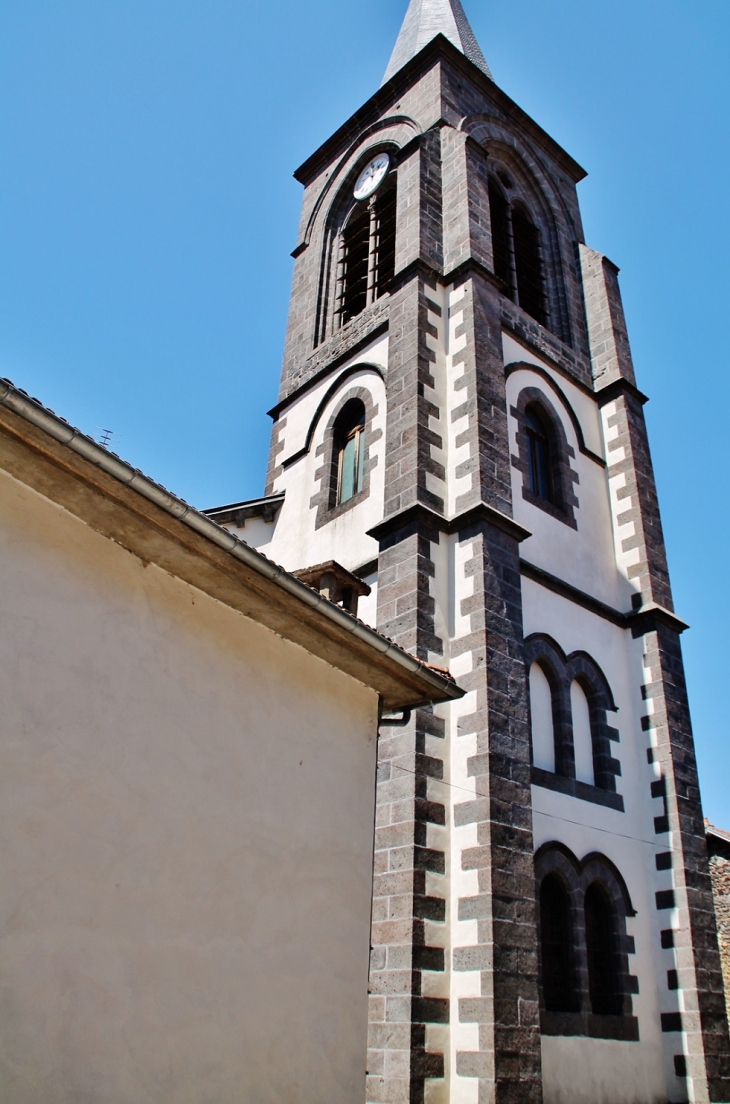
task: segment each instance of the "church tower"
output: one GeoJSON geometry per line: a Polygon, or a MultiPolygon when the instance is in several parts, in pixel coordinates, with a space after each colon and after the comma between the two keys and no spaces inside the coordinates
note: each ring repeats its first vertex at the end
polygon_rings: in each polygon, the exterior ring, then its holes
{"type": "Polygon", "coordinates": [[[458,0],[411,0],[381,88],[295,173],[304,190],[279,400],[276,406],[265,499],[214,510],[211,515],[422,659],[450,669],[467,693],[461,701],[384,720],[380,740],[374,868],[367,1100],[370,1104],[613,1104],[730,1101],[730,1052],[696,767],[680,647],[684,624],[674,612],[647,436],[613,263],[584,244],[576,187],[583,169],[495,84],[458,0]]]}

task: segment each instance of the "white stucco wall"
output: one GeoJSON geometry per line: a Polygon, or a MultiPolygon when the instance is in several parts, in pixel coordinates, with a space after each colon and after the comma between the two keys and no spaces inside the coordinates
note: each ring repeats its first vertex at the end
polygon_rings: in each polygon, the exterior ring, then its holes
{"type": "Polygon", "coordinates": [[[341,384],[327,400],[316,423],[309,450],[279,474],[275,482],[274,492],[286,492],[285,500],[274,522],[268,525],[255,518],[240,529],[230,524],[230,530],[289,570],[297,570],[333,559],[351,571],[378,556],[378,542],[367,535],[367,531],[382,520],[384,491],[386,402],[385,387],[381,374],[387,366],[388,339],[385,335],[325,376],[300,396],[295,397],[282,416],[285,421],[279,440],[284,445],[278,461],[283,463],[304,448],[309,430],[328,391],[341,379],[341,384]],[[324,462],[318,451],[324,440],[330,418],[345,394],[356,387],[368,390],[377,409],[367,442],[370,465],[370,488],[367,497],[316,530],[315,523],[317,508],[311,500],[320,490],[321,482],[317,475],[324,462]]]}
{"type": "Polygon", "coordinates": [[[361,1099],[364,1085],[377,703],[375,693],[271,632],[122,549],[3,472],[0,476],[0,569],[3,581],[3,617],[0,626],[0,885],[0,1098],[4,1104],[200,1104],[304,1102],[334,1104],[361,1099]]]}
{"type": "Polygon", "coordinates": [[[641,726],[643,669],[641,640],[634,640],[628,632],[523,577],[524,635],[547,630],[567,654],[586,649],[607,676],[618,710],[608,714],[609,723],[620,731],[620,742],[612,745],[612,754],[621,762],[621,775],[616,779],[618,792],[623,796],[625,810],[620,812],[536,786],[532,787],[534,845],[536,850],[549,841],[561,841],[581,860],[592,852],[599,852],[615,863],[626,882],[637,915],[627,920],[627,931],[635,940],[635,954],[629,957],[629,969],[638,979],[640,992],[632,997],[633,1013],[639,1020],[640,1042],[543,1037],[542,1044],[545,1104],[651,1104],[684,1098],[683,1085],[671,1075],[671,1048],[677,1049],[677,1039],[662,1035],[659,1016],[666,1006],[666,971],[676,965],[673,951],[660,949],[659,930],[671,926],[671,913],[656,911],[655,892],[671,886],[671,872],[657,872],[655,854],[667,850],[667,840],[654,832],[653,817],[662,813],[662,800],[650,798],[650,785],[657,775],[645,756],[648,739],[641,726]]]}

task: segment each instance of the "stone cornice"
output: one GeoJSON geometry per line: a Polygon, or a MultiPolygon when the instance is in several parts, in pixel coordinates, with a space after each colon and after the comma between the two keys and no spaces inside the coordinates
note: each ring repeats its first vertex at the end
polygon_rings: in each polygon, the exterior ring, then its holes
{"type": "Polygon", "coordinates": [[[458,515],[448,518],[420,503],[415,504],[385,519],[368,531],[367,535],[381,541],[411,526],[435,530],[449,534],[461,532],[468,528],[481,524],[490,524],[518,542],[528,539],[532,534],[512,519],[495,508],[485,503],[479,503],[458,515]]]}

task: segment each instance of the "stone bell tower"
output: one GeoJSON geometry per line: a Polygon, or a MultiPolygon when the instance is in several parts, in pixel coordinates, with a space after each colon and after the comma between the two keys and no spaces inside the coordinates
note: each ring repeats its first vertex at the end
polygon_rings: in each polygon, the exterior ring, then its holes
{"type": "Polygon", "coordinates": [[[458,0],[412,0],[380,89],[296,172],[304,190],[279,401],[276,407],[265,499],[214,510],[213,515],[292,570],[341,584],[344,604],[419,657],[450,669],[467,693],[460,702],[417,712],[381,729],[375,847],[367,1102],[443,1104],[730,1101],[730,1061],[715,926],[679,637],[685,627],[673,611],[656,491],[614,265],[584,244],[576,187],[582,168],[494,83],[458,0]]]}

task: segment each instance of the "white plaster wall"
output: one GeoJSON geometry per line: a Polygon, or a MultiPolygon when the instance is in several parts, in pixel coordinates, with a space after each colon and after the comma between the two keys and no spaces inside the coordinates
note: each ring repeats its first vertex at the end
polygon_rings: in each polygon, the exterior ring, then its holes
{"type": "MultiPolygon", "coordinates": [[[[360,370],[348,376],[330,399],[320,417],[308,452],[279,475],[275,484],[275,492],[286,491],[286,497],[274,524],[268,527],[269,542],[264,545],[262,528],[251,530],[251,543],[289,570],[295,570],[333,559],[351,570],[378,556],[378,542],[365,534],[382,519],[384,495],[386,400],[383,378],[371,368],[364,366],[360,370]],[[370,490],[367,498],[315,530],[317,507],[311,505],[312,497],[320,491],[320,481],[314,475],[323,466],[323,457],[316,452],[324,439],[328,422],[342,395],[357,386],[369,390],[378,409],[371,431],[381,430],[380,439],[368,441],[369,459],[378,458],[370,473],[370,490]]],[[[293,402],[286,412],[286,424],[281,437],[285,446],[279,459],[284,460],[304,447],[308,431],[318,407],[331,384],[349,368],[364,361],[384,366],[387,358],[387,336],[343,365],[293,402]]],[[[249,543],[249,524],[242,530],[231,529],[249,543]]]]}
{"type": "MultiPolygon", "coordinates": [[[[615,554],[609,490],[606,469],[580,451],[578,440],[572,421],[558,393],[539,375],[526,368],[514,370],[507,380],[507,405],[509,413],[524,387],[536,387],[543,392],[561,418],[567,439],[576,454],[570,464],[580,479],[574,487],[579,504],[575,511],[576,530],[523,498],[523,473],[512,467],[512,493],[515,519],[533,534],[521,546],[521,555],[527,560],[622,612],[629,612],[634,588],[618,569],[615,554]]],[[[569,381],[550,371],[570,402],[581,425],[586,445],[600,456],[604,455],[603,444],[596,441],[596,436],[601,433],[600,412],[595,402],[569,381]]],[[[510,413],[509,424],[511,454],[519,456],[518,423],[510,413]]]]}
{"type": "Polygon", "coordinates": [[[377,701],[375,693],[281,638],[131,554],[3,473],[0,477],[0,570],[2,574],[0,772],[0,1097],[4,1104],[200,1104],[358,1101],[364,1086],[377,701]]]}
{"type": "MultiPolygon", "coordinates": [[[[645,757],[650,737],[641,729],[642,703],[641,686],[645,679],[642,640],[634,640],[629,633],[529,580],[523,578],[524,635],[547,631],[567,653],[585,649],[601,667],[611,686],[618,709],[607,718],[620,732],[620,742],[612,745],[612,754],[621,761],[622,773],[616,781],[626,807],[623,813],[538,787],[532,786],[534,849],[556,840],[568,846],[579,859],[596,850],[611,859],[624,877],[637,915],[627,921],[627,932],[635,938],[636,954],[629,957],[629,970],[639,978],[639,993],[633,997],[633,1013],[639,1018],[640,1042],[634,1043],[584,1039],[543,1038],[545,1104],[655,1104],[668,1098],[667,1077],[671,1057],[665,1054],[659,1014],[666,1010],[666,969],[672,967],[671,952],[660,951],[660,929],[671,926],[671,913],[656,911],[655,891],[666,887],[667,872],[656,872],[655,855],[667,849],[667,837],[654,833],[653,818],[663,812],[661,799],[651,799],[650,786],[656,775],[645,757]]],[[[672,1099],[683,1099],[672,1076],[672,1099]]],[[[676,1052],[682,1051],[676,1035],[672,1041],[676,1052]]]]}

